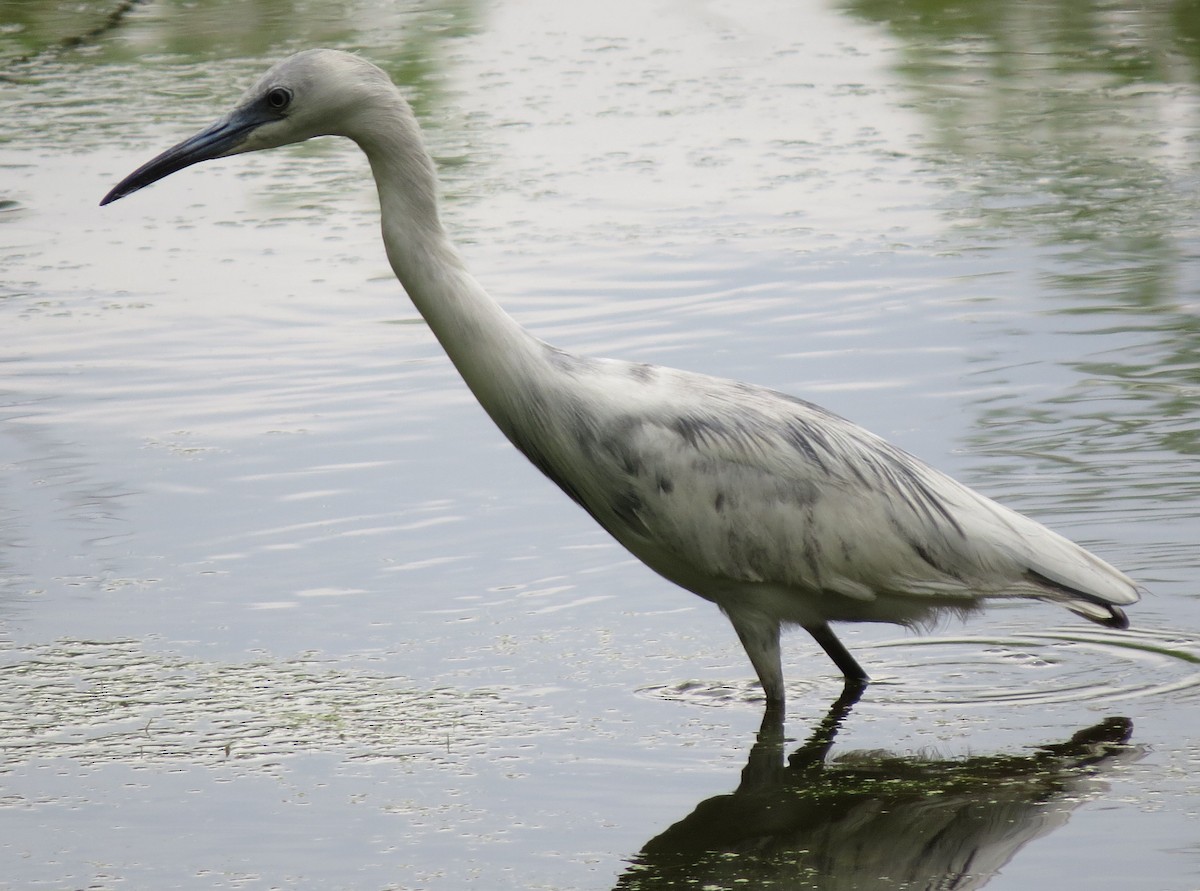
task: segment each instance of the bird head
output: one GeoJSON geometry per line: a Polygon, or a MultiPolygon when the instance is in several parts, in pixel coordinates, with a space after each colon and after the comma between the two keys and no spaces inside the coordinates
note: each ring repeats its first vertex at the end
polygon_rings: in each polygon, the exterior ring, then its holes
{"type": "Polygon", "coordinates": [[[396,91],[387,75],[371,63],[348,53],[323,48],[301,52],[274,65],[238,102],[234,109],[213,124],[150,160],[116,185],[99,203],[104,206],[187,167],[203,161],[305,141],[316,136],[331,135],[353,136],[363,128],[362,113],[372,106],[371,96],[386,93],[396,102],[396,91]]]}

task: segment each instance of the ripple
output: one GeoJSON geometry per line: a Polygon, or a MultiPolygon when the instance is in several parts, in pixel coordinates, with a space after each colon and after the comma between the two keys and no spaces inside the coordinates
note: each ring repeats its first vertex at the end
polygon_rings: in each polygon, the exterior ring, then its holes
{"type": "MultiPolygon", "coordinates": [[[[668,701],[680,702],[707,707],[750,704],[760,706],[766,701],[763,692],[757,680],[747,678],[733,681],[705,681],[691,680],[665,684],[650,685],[638,688],[637,694],[668,701]]],[[[795,697],[808,695],[822,686],[818,681],[801,679],[787,685],[788,696],[795,697]]]]}
{"type": "Polygon", "coordinates": [[[867,649],[904,652],[900,657],[875,662],[876,685],[887,686],[890,700],[897,703],[954,704],[1108,702],[1176,693],[1200,688],[1200,642],[1166,631],[1138,630],[1118,634],[1063,627],[1006,636],[978,635],[902,639],[877,643],[867,649]]]}
{"type": "MultiPolygon", "coordinates": [[[[1109,702],[1200,690],[1200,641],[1164,631],[1091,632],[1071,626],[1010,635],[965,635],[898,639],[857,646],[859,653],[875,652],[863,662],[871,667],[873,700],[898,705],[910,704],[954,706],[1029,703],[1109,702]]],[[[638,695],[708,707],[751,704],[761,706],[765,700],[759,683],[751,677],[738,680],[684,681],[639,687],[638,695]]],[[[823,666],[819,677],[789,679],[787,694],[793,700],[828,691],[837,682],[823,666]]],[[[802,667],[793,664],[791,674],[798,675],[802,667]]]]}

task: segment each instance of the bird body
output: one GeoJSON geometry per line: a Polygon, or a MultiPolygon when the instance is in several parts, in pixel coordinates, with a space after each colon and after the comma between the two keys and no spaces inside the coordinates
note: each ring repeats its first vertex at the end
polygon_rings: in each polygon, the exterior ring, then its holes
{"type": "Polygon", "coordinates": [[[943,612],[968,613],[990,598],[1028,598],[1055,602],[1102,625],[1128,626],[1120,606],[1138,600],[1138,588],[1128,577],[1069,540],[971,490],[862,428],[811,403],[769,389],[665,367],[578,356],[544,343],[519,326],[468,272],[438,218],[436,173],[408,103],[383,72],[355,55],[312,49],[283,61],[269,71],[229,115],[135,171],[105,197],[106,204],[197,161],[337,134],[356,141],[368,157],[379,192],[384,245],[396,275],[484,409],[514,445],[628,550],[657,573],[721,607],[735,627],[771,703],[782,703],[785,694],[778,646],[781,625],[801,625],[813,635],[848,678],[866,681],[866,675],[829,629],[829,622],[864,621],[925,625],[943,612]]]}

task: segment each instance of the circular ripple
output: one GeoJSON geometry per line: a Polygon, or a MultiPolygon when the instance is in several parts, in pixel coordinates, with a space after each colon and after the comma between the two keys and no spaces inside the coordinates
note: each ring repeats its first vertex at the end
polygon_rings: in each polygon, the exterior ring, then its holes
{"type": "Polygon", "coordinates": [[[896,702],[953,704],[1046,703],[1113,701],[1174,693],[1200,688],[1200,642],[1162,631],[1140,630],[1116,634],[1064,627],[1001,637],[985,635],[899,639],[863,648],[885,658],[870,658],[876,683],[889,687],[889,698],[896,702]]]}
{"type": "MultiPolygon", "coordinates": [[[[1163,631],[1094,632],[1070,626],[1008,635],[968,635],[901,638],[856,646],[871,674],[875,701],[884,698],[895,704],[954,705],[1013,703],[1055,703],[1112,701],[1200,690],[1200,642],[1163,631]]],[[[757,680],[749,677],[726,681],[687,681],[641,687],[638,694],[708,707],[748,704],[761,707],[765,699],[757,680]]],[[[788,698],[794,700],[832,689],[839,679],[832,677],[822,655],[814,654],[810,664],[785,664],[788,698]],[[805,678],[804,667],[818,666],[822,676],[805,678]]]]}
{"type": "MultiPolygon", "coordinates": [[[[757,679],[745,678],[728,681],[706,681],[692,680],[674,683],[651,685],[639,688],[636,693],[662,699],[709,707],[727,706],[733,704],[750,704],[760,708],[765,704],[765,697],[757,679]]],[[[816,680],[808,681],[802,679],[788,685],[787,692],[790,697],[805,696],[821,686],[816,680]]]]}

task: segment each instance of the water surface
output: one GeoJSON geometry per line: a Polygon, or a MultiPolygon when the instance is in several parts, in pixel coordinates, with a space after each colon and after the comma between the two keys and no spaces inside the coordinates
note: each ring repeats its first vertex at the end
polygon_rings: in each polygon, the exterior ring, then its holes
{"type": "Polygon", "coordinates": [[[916,794],[1011,825],[1003,837],[964,830],[955,843],[978,858],[919,861],[912,835],[873,823],[898,869],[886,878],[849,873],[842,887],[896,887],[959,870],[959,887],[1072,887],[1085,849],[1090,888],[1195,889],[1200,873],[1196,810],[1200,688],[1200,353],[1197,133],[1199,32],[1186,6],[1049,3],[994,5],[608,3],[583,13],[551,3],[95,3],[69,8],[0,2],[3,193],[0,197],[0,568],[0,883],[15,888],[663,888],[680,882],[835,887],[799,854],[817,845],[851,859],[856,841],[836,816],[903,810],[916,794]],[[799,635],[787,641],[788,740],[759,734],[760,706],[741,647],[715,609],[644,571],[509,447],[467,393],[386,267],[366,165],[351,146],[330,141],[197,167],[103,210],[97,200],[132,168],[215,118],[272,60],[312,44],[359,50],[386,68],[412,97],[443,175],[446,219],[478,277],[531,330],[567,348],[736,376],[815,399],[1102,553],[1150,589],[1126,634],[1097,629],[1049,607],[1011,606],[921,639],[890,628],[847,628],[844,638],[877,681],[847,714],[829,662],[799,635]],[[750,827],[744,837],[704,836],[708,810],[750,827]],[[796,814],[782,829],[753,822],[769,805],[796,814]],[[706,846],[674,845],[671,826],[706,846]]]}

